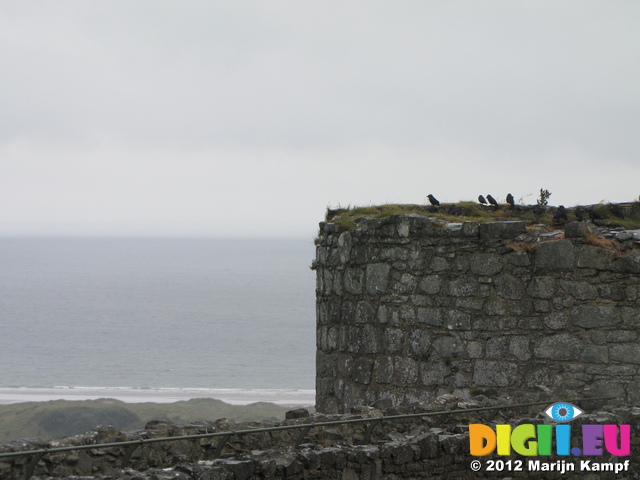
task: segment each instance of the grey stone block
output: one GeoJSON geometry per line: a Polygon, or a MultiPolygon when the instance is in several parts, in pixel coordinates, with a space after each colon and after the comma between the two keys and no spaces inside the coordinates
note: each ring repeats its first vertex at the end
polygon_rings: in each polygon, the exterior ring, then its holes
{"type": "Polygon", "coordinates": [[[581,245],[576,248],[577,254],[577,266],[583,268],[590,268],[600,270],[613,270],[613,262],[615,255],[613,251],[595,246],[585,245],[581,245]]]}
{"type": "Polygon", "coordinates": [[[387,384],[392,381],[393,373],[393,361],[388,357],[380,357],[375,360],[374,369],[374,375],[377,383],[382,384],[387,384]]]}
{"type": "Polygon", "coordinates": [[[624,273],[636,274],[640,274],[640,251],[634,250],[629,254],[617,260],[614,265],[617,271],[620,271],[624,273]]]}
{"type": "Polygon", "coordinates": [[[417,383],[419,372],[419,365],[417,361],[406,357],[396,357],[394,361],[394,368],[395,378],[398,385],[411,385],[417,383]]]}
{"type": "Polygon", "coordinates": [[[357,305],[355,313],[354,322],[355,324],[359,324],[374,323],[376,318],[376,313],[371,304],[365,301],[360,301],[357,305]]]}
{"type": "Polygon", "coordinates": [[[589,234],[597,234],[597,229],[594,224],[583,222],[571,222],[564,225],[565,234],[566,238],[573,238],[584,237],[589,234]]]}
{"type": "Polygon", "coordinates": [[[374,295],[385,293],[389,282],[390,266],[384,263],[377,263],[373,264],[367,265],[366,270],[366,285],[367,293],[374,295]]]}
{"type": "Polygon", "coordinates": [[[609,359],[608,349],[606,346],[594,345],[586,345],[581,358],[581,361],[588,363],[599,363],[604,364],[608,363],[609,359]]]}
{"type": "Polygon", "coordinates": [[[441,326],[443,321],[443,310],[440,308],[432,308],[426,307],[424,308],[418,308],[418,322],[433,326],[441,326]]]}
{"type": "Polygon", "coordinates": [[[549,328],[553,330],[561,330],[566,328],[568,324],[568,315],[563,312],[555,312],[544,317],[544,324],[549,328]]]}
{"type": "Polygon", "coordinates": [[[585,282],[574,281],[564,280],[559,280],[559,285],[566,293],[579,300],[591,300],[596,298],[596,292],[594,288],[589,284],[585,282]]]}
{"type": "Polygon", "coordinates": [[[526,361],[530,359],[532,355],[529,344],[530,344],[529,338],[525,336],[514,336],[510,338],[509,345],[509,353],[513,355],[517,358],[522,361],[526,361]]]}
{"type": "Polygon", "coordinates": [[[536,357],[541,358],[555,360],[579,360],[584,349],[584,345],[579,339],[572,335],[568,334],[559,334],[552,336],[543,338],[535,348],[534,351],[536,357]]]}
{"type": "Polygon", "coordinates": [[[470,268],[472,273],[478,275],[495,275],[501,272],[504,266],[504,257],[497,254],[478,253],[472,256],[471,259],[470,268]]]}
{"type": "Polygon", "coordinates": [[[518,377],[518,367],[515,363],[499,361],[477,360],[474,362],[473,375],[473,382],[480,387],[506,387],[514,384],[518,377]]]}
{"type": "Polygon", "coordinates": [[[619,324],[621,320],[619,310],[613,305],[577,305],[571,309],[571,323],[576,326],[587,328],[609,327],[619,324]]]}
{"type": "Polygon", "coordinates": [[[445,377],[451,373],[451,369],[444,363],[439,361],[432,361],[421,363],[420,368],[420,379],[422,384],[426,386],[434,386],[443,385],[445,382],[445,377]]]}
{"type": "Polygon", "coordinates": [[[500,239],[512,239],[521,234],[526,232],[526,227],[525,222],[517,221],[509,221],[507,222],[492,222],[479,224],[479,237],[481,241],[490,241],[500,239]]]}
{"type": "Polygon", "coordinates": [[[617,345],[612,345],[609,349],[610,359],[616,361],[624,363],[629,363],[633,364],[640,365],[640,345],[636,344],[619,344],[617,345]]]}
{"type": "Polygon", "coordinates": [[[360,358],[355,361],[353,367],[353,380],[358,383],[368,385],[371,381],[372,371],[373,367],[373,363],[370,359],[366,358],[360,358]]]}
{"type": "Polygon", "coordinates": [[[453,336],[445,336],[437,339],[433,341],[433,345],[434,349],[438,352],[440,358],[453,358],[460,357],[464,352],[464,347],[461,341],[457,338],[453,336]]]}
{"type": "Polygon", "coordinates": [[[549,272],[572,271],[575,266],[575,250],[573,245],[570,241],[566,240],[557,240],[542,242],[537,245],[535,249],[535,255],[534,270],[537,272],[549,272]]]}
{"type": "Polygon", "coordinates": [[[442,284],[442,278],[438,275],[429,275],[431,276],[426,276],[420,281],[419,288],[424,292],[430,295],[434,295],[440,292],[442,284]]]}
{"type": "Polygon", "coordinates": [[[463,277],[449,282],[445,285],[444,292],[448,295],[456,297],[467,297],[477,295],[479,287],[476,279],[472,277],[463,277]]]}
{"type": "Polygon", "coordinates": [[[408,345],[410,354],[414,356],[419,358],[423,358],[427,357],[431,349],[431,339],[429,334],[427,330],[421,329],[417,329],[419,330],[414,330],[408,333],[408,345]]]}
{"type": "Polygon", "coordinates": [[[524,293],[524,284],[518,277],[508,274],[502,274],[496,280],[496,292],[502,298],[514,300],[521,299],[524,293]]]}

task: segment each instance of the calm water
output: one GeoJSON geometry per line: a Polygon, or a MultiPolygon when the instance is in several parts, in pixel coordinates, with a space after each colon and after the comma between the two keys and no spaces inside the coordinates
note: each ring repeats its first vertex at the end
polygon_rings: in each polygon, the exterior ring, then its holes
{"type": "Polygon", "coordinates": [[[315,279],[309,266],[314,255],[312,240],[135,239],[0,238],[0,387],[43,387],[66,386],[157,388],[264,389],[313,389],[315,370],[315,279]]]}

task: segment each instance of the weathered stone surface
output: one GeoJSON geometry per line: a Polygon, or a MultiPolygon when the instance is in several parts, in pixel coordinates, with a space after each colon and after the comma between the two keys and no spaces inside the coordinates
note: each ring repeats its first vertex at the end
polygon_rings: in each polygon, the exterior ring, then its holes
{"type": "Polygon", "coordinates": [[[433,347],[438,353],[440,358],[446,359],[459,357],[463,354],[464,350],[463,344],[459,338],[452,336],[448,336],[439,338],[433,342],[433,347]]]}
{"type": "Polygon", "coordinates": [[[400,385],[408,385],[415,384],[418,379],[419,369],[419,365],[417,361],[406,357],[396,357],[394,361],[395,381],[400,385]]]}
{"type": "Polygon", "coordinates": [[[435,386],[445,384],[445,377],[450,374],[450,368],[445,363],[437,361],[435,362],[425,362],[420,365],[420,380],[423,385],[428,386],[435,386]]]}
{"type": "Polygon", "coordinates": [[[520,360],[523,361],[529,360],[532,356],[529,345],[530,341],[527,336],[514,336],[510,338],[509,345],[509,353],[511,354],[520,360]]]}
{"type": "Polygon", "coordinates": [[[364,275],[364,271],[360,268],[349,268],[345,270],[344,277],[344,288],[348,293],[357,295],[363,293],[364,275]]]}
{"type": "Polygon", "coordinates": [[[495,222],[483,223],[479,225],[479,236],[481,241],[488,241],[506,238],[511,239],[520,234],[525,233],[526,229],[525,223],[520,221],[509,221],[505,222],[495,222]]]}
{"type": "Polygon", "coordinates": [[[535,247],[535,257],[534,268],[536,272],[551,272],[570,271],[574,269],[575,265],[575,250],[570,240],[557,240],[542,242],[535,247]]]}
{"type": "Polygon", "coordinates": [[[616,261],[614,265],[617,271],[620,271],[624,273],[636,274],[640,274],[640,251],[634,250],[629,254],[624,256],[616,261]]]}
{"type": "Polygon", "coordinates": [[[535,276],[531,281],[527,287],[527,291],[532,297],[536,298],[547,299],[551,298],[554,294],[555,290],[555,280],[553,277],[543,276],[535,276]]]}
{"type": "Polygon", "coordinates": [[[402,329],[390,328],[385,330],[385,345],[387,353],[396,354],[401,353],[404,347],[405,332],[402,329]]]}
{"type": "Polygon", "coordinates": [[[353,368],[353,380],[359,383],[368,385],[371,381],[372,371],[373,367],[373,363],[370,359],[366,358],[360,358],[355,360],[353,368]]]}
{"type": "Polygon", "coordinates": [[[593,363],[599,363],[604,364],[608,363],[609,359],[609,352],[607,346],[593,345],[587,345],[584,350],[581,359],[582,362],[593,363]]]}
{"type": "Polygon", "coordinates": [[[389,281],[390,265],[383,263],[378,263],[376,264],[369,264],[366,268],[366,278],[367,292],[371,295],[381,294],[385,292],[389,281]]]}
{"type": "Polygon", "coordinates": [[[472,256],[470,265],[471,273],[478,275],[495,275],[501,272],[504,266],[504,259],[502,255],[494,254],[479,253],[472,256]]]}
{"type": "Polygon", "coordinates": [[[584,347],[583,343],[574,336],[569,334],[557,334],[557,335],[546,337],[541,340],[534,350],[535,356],[538,358],[557,360],[580,360],[584,347]]]}
{"type": "Polygon", "coordinates": [[[596,298],[596,292],[594,288],[589,284],[585,282],[581,282],[565,280],[559,280],[559,285],[566,293],[579,300],[591,300],[596,298]]]}
{"type": "Polygon", "coordinates": [[[418,358],[422,358],[427,356],[431,349],[431,340],[428,331],[423,329],[412,331],[409,335],[408,345],[410,354],[418,358]]]}
{"type": "Polygon", "coordinates": [[[576,326],[587,328],[593,328],[614,326],[620,323],[620,315],[618,309],[612,305],[577,305],[571,311],[571,323],[576,326]]]}
{"type": "Polygon", "coordinates": [[[580,222],[571,222],[564,225],[565,232],[565,237],[572,238],[585,237],[590,234],[597,234],[597,228],[592,223],[580,222]]]}
{"type": "Polygon", "coordinates": [[[465,297],[477,295],[479,287],[476,279],[472,277],[463,277],[456,280],[451,281],[447,283],[443,291],[448,295],[456,297],[465,297]]]}
{"type": "MultiPolygon", "coordinates": [[[[640,328],[640,277],[635,271],[635,253],[621,263],[612,251],[587,244],[583,234],[594,226],[572,225],[564,240],[555,240],[542,229],[515,233],[510,226],[468,224],[451,226],[440,220],[428,220],[415,232],[412,221],[399,217],[371,224],[376,231],[320,235],[315,266],[318,284],[317,327],[317,387],[319,407],[348,412],[354,401],[370,404],[384,397],[396,404],[431,399],[436,393],[453,392],[466,397],[474,387],[496,388],[508,395],[535,398],[541,386],[587,396],[610,380],[627,402],[636,396],[629,386],[640,370],[640,363],[634,363],[640,328]],[[515,252],[508,244],[537,244],[536,248],[515,252]],[[364,366],[355,362],[364,358],[371,362],[364,366]]],[[[634,240],[628,239],[625,248],[631,247],[634,240]]]]}
{"type": "Polygon", "coordinates": [[[640,365],[640,344],[618,344],[616,345],[612,345],[609,349],[610,359],[616,361],[626,363],[630,363],[640,365]]]}
{"type": "Polygon", "coordinates": [[[430,275],[424,277],[420,282],[419,287],[422,291],[430,295],[434,295],[440,292],[442,284],[442,280],[440,275],[430,275]]]}
{"type": "Polygon", "coordinates": [[[375,323],[376,313],[370,303],[365,301],[360,301],[357,305],[354,319],[356,324],[375,323]]]}
{"type": "Polygon", "coordinates": [[[382,352],[383,348],[383,342],[381,328],[377,326],[371,325],[369,324],[364,327],[363,332],[363,349],[365,353],[370,354],[376,354],[382,352]]]}
{"type": "Polygon", "coordinates": [[[577,266],[583,268],[591,268],[601,270],[613,270],[613,262],[615,255],[614,251],[594,246],[584,245],[576,247],[577,255],[577,266]]]}
{"type": "Polygon", "coordinates": [[[515,363],[509,362],[498,361],[476,360],[473,372],[473,381],[477,386],[484,387],[506,387],[516,382],[516,378],[518,374],[518,367],[515,363]]]}
{"type": "Polygon", "coordinates": [[[549,328],[553,330],[560,330],[565,329],[568,324],[569,319],[567,313],[561,312],[554,312],[544,317],[543,323],[549,328]]]}
{"type": "Polygon", "coordinates": [[[462,232],[463,236],[468,237],[477,237],[479,234],[479,224],[474,222],[463,222],[462,227],[462,232]]]}
{"type": "Polygon", "coordinates": [[[486,345],[485,352],[486,350],[485,358],[503,358],[507,355],[509,339],[508,337],[494,337],[490,338],[486,341],[486,345]]]}
{"type": "Polygon", "coordinates": [[[522,281],[515,276],[508,274],[501,274],[496,280],[496,292],[500,297],[513,300],[522,299],[524,292],[524,286],[522,281]]]}
{"type": "Polygon", "coordinates": [[[418,308],[418,322],[433,326],[441,326],[443,321],[443,310],[440,308],[418,308]]]}
{"type": "Polygon", "coordinates": [[[375,360],[374,370],[376,382],[380,384],[386,384],[392,382],[393,372],[393,361],[388,357],[380,357],[375,360]]]}

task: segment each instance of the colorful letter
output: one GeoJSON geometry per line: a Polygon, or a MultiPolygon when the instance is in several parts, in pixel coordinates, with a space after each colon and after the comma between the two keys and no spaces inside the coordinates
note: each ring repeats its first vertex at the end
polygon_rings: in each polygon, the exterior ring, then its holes
{"type": "Polygon", "coordinates": [[[604,443],[607,450],[610,454],[617,456],[626,456],[630,455],[630,425],[619,425],[620,431],[620,446],[618,449],[617,434],[617,425],[604,425],[604,443]]]}
{"type": "Polygon", "coordinates": [[[565,424],[556,424],[555,432],[556,434],[556,454],[563,456],[568,456],[570,453],[571,427],[571,425],[565,424]]]}
{"type": "Polygon", "coordinates": [[[496,446],[496,434],[491,427],[483,424],[470,424],[469,427],[470,454],[474,456],[482,456],[491,454],[494,450],[496,446]]]}
{"type": "Polygon", "coordinates": [[[515,452],[524,456],[534,456],[538,454],[537,450],[538,442],[536,442],[536,430],[534,425],[530,424],[521,424],[513,429],[511,436],[511,445],[515,452]]]}
{"type": "Polygon", "coordinates": [[[603,443],[603,425],[593,424],[595,425],[582,425],[583,439],[583,455],[594,455],[599,456],[603,455],[603,451],[602,447],[603,443]]]}
{"type": "Polygon", "coordinates": [[[552,425],[548,424],[538,424],[537,429],[538,455],[543,455],[550,456],[552,449],[552,425]]]}
{"type": "Polygon", "coordinates": [[[497,454],[507,456],[511,454],[511,425],[504,425],[500,424],[496,426],[497,448],[497,454]]]}

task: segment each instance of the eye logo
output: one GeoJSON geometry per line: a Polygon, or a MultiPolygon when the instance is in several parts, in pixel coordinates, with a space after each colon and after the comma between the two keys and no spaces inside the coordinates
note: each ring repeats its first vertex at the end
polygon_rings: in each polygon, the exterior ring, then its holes
{"type": "Polygon", "coordinates": [[[584,413],[584,411],[577,407],[568,403],[557,403],[548,407],[544,412],[548,417],[557,422],[568,422],[573,420],[578,417],[584,413]]]}

